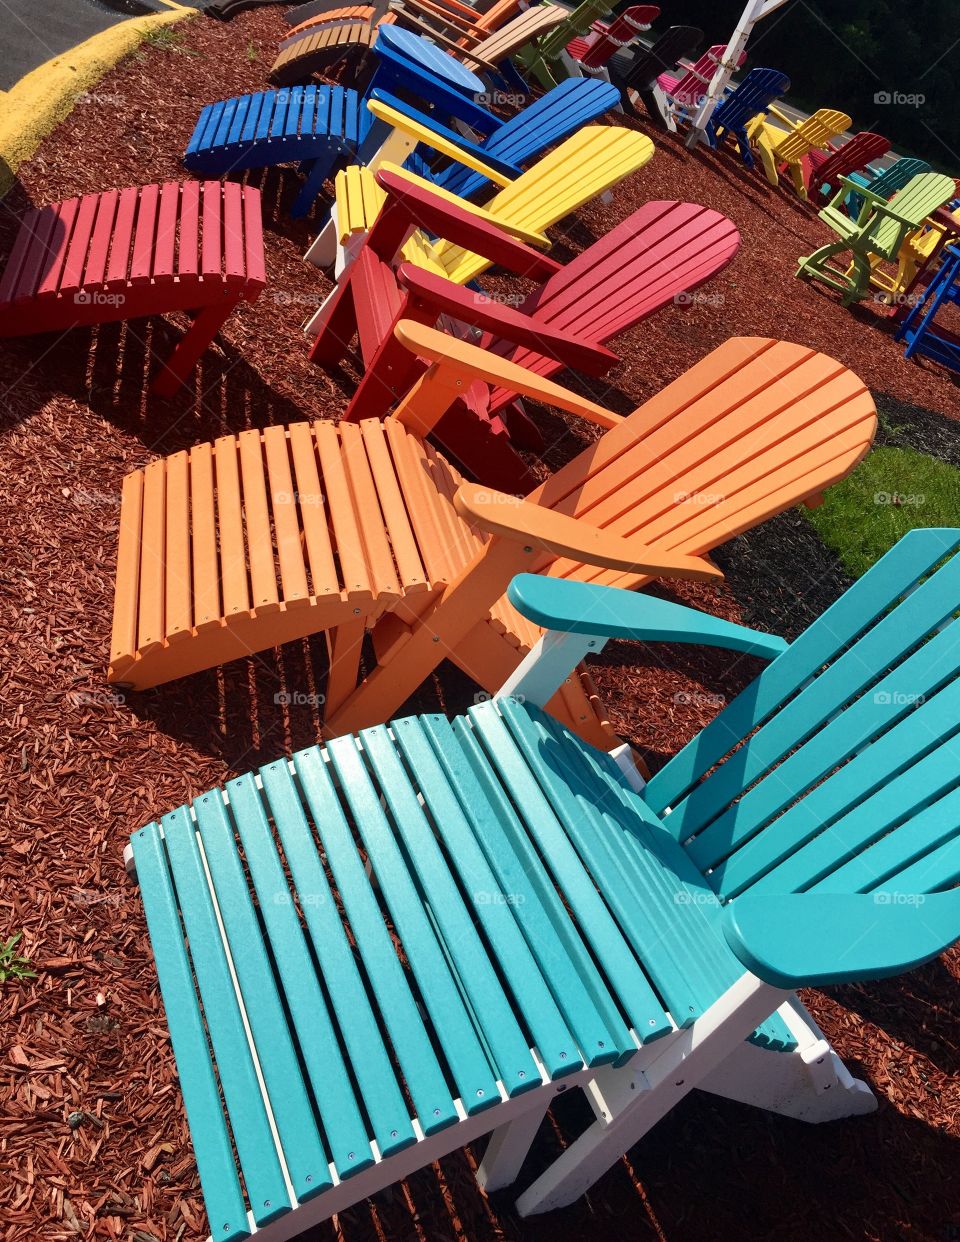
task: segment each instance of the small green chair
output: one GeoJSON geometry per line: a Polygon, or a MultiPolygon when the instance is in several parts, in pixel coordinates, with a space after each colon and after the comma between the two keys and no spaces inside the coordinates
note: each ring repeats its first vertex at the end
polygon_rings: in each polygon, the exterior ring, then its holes
{"type": "Polygon", "coordinates": [[[920,227],[926,218],[955,195],[954,179],[944,174],[928,172],[914,177],[889,200],[846,177],[841,177],[836,194],[818,215],[838,235],[838,239],[819,248],[811,255],[800,259],[796,276],[806,280],[818,280],[842,292],[843,305],[862,300],[869,293],[872,268],[871,261],[896,261],[901,246],[906,237],[920,227]],[[849,218],[842,209],[842,201],[852,192],[862,195],[863,204],[856,218],[849,218]],[[852,264],[842,268],[828,263],[834,256],[848,251],[852,255],[852,264]]]}
{"type": "Polygon", "coordinates": [[[570,75],[562,63],[562,53],[571,40],[588,32],[593,23],[608,15],[615,0],[583,0],[571,13],[567,19],[535,43],[525,48],[515,57],[524,72],[537,80],[546,90],[570,75]]]}

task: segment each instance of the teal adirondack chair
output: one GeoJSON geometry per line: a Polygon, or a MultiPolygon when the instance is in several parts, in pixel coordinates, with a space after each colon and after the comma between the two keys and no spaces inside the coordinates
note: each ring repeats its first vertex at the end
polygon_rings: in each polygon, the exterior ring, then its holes
{"type": "Polygon", "coordinates": [[[586,1084],[598,1119],[517,1201],[522,1214],[570,1203],[694,1086],[813,1122],[868,1111],[876,1104],[866,1086],[852,1078],[792,993],[800,986],[886,977],[927,961],[960,937],[960,892],[942,892],[960,879],[960,801],[954,736],[960,711],[960,530],[913,530],[793,644],[655,598],[561,579],[522,575],[510,587],[512,602],[549,631],[500,694],[451,722],[439,715],[410,717],[295,754],[209,792],[133,834],[129,860],[138,877],[213,1238],[289,1238],[492,1130],[478,1177],[487,1190],[512,1182],[556,1093],[586,1084]],[[644,787],[632,763],[595,750],[539,709],[586,653],[599,650],[609,636],[712,644],[769,658],[769,667],[644,787]]]}
{"type": "Polygon", "coordinates": [[[908,184],[914,176],[931,171],[931,166],[924,160],[914,158],[902,157],[881,172],[869,167],[863,172],[854,171],[849,174],[849,180],[856,184],[857,189],[849,192],[844,203],[848,215],[854,219],[858,217],[863,205],[863,200],[860,189],[869,188],[875,195],[889,199],[893,194],[908,184]]]}
{"type": "Polygon", "coordinates": [[[905,238],[921,226],[926,218],[955,195],[954,179],[946,175],[929,172],[916,176],[890,199],[845,177],[839,177],[839,187],[831,202],[817,214],[838,235],[838,239],[819,248],[811,255],[800,259],[796,276],[806,280],[818,280],[842,292],[843,305],[862,300],[869,293],[872,268],[871,261],[895,262],[905,238]],[[853,220],[841,209],[840,203],[852,190],[864,199],[860,214],[853,220]],[[848,252],[852,260],[849,267],[839,267],[829,262],[833,257],[848,252]]]}

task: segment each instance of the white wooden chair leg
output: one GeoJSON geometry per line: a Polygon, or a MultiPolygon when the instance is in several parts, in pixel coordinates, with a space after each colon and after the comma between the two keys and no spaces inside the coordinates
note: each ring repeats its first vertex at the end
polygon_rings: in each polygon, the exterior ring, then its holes
{"type": "Polygon", "coordinates": [[[337,256],[337,212],[335,204],[331,210],[330,217],[304,255],[304,260],[317,267],[324,268],[329,268],[333,266],[337,256]]]}
{"type": "Polygon", "coordinates": [[[515,1120],[501,1126],[492,1132],[483,1157],[476,1174],[478,1184],[489,1193],[512,1184],[516,1179],[548,1109],[548,1101],[543,1107],[532,1109],[515,1120]]]}
{"type": "Polygon", "coordinates": [[[851,1075],[800,1001],[795,996],[780,1008],[780,1015],[799,1044],[792,1052],[775,1052],[744,1042],[699,1084],[703,1090],[810,1123],[819,1123],[871,1112],[877,1108],[877,1100],[867,1084],[851,1075]]]}
{"type": "Polygon", "coordinates": [[[630,1064],[618,1070],[605,1068],[587,1084],[586,1091],[598,1119],[517,1199],[517,1211],[523,1216],[563,1207],[577,1200],[632,1146],[785,1000],[788,994],[746,973],[691,1026],[640,1051],[630,1064]]]}

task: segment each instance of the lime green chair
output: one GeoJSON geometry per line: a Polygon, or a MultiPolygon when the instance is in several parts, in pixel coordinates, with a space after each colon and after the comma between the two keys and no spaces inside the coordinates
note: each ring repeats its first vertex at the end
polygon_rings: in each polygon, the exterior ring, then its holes
{"type": "Polygon", "coordinates": [[[881,261],[896,262],[903,241],[921,226],[926,218],[955,195],[954,179],[944,174],[929,172],[917,175],[888,201],[848,178],[842,176],[836,193],[830,203],[817,214],[838,236],[837,240],[822,246],[809,256],[800,259],[796,276],[806,280],[818,280],[840,291],[844,306],[868,296],[874,266],[881,261]],[[842,209],[841,202],[852,192],[862,195],[863,203],[857,218],[849,218],[842,209]],[[853,261],[847,266],[840,267],[829,261],[848,251],[853,261]]]}

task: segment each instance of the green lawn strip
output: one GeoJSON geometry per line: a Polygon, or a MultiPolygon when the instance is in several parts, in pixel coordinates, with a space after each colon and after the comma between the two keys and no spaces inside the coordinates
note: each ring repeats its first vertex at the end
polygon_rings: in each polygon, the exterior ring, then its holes
{"type": "Polygon", "coordinates": [[[837,554],[847,572],[858,578],[904,534],[912,528],[960,526],[960,469],[913,449],[877,446],[850,476],[827,491],[824,502],[818,509],[805,511],[825,545],[837,554]]]}

